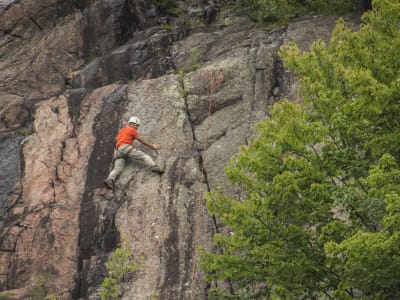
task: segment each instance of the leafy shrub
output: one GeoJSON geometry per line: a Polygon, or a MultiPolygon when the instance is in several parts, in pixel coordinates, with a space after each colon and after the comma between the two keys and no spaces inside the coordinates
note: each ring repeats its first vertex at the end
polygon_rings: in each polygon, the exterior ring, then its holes
{"type": "Polygon", "coordinates": [[[198,49],[194,48],[192,48],[190,54],[191,64],[190,71],[194,71],[200,67],[201,57],[202,59],[202,54],[198,49]]]}
{"type": "Polygon", "coordinates": [[[34,132],[34,127],[24,127],[26,128],[21,128],[17,131],[21,134],[26,136],[29,135],[33,134],[35,131],[34,132]]]}
{"type": "Polygon", "coordinates": [[[133,273],[138,269],[138,265],[133,260],[127,241],[123,240],[119,248],[116,249],[113,255],[111,260],[106,264],[108,275],[104,280],[101,286],[101,300],[110,300],[119,299],[121,286],[120,287],[120,283],[129,275],[133,273]]]}
{"type": "Polygon", "coordinates": [[[50,273],[46,273],[41,276],[41,277],[37,285],[30,290],[29,293],[29,299],[32,300],[36,300],[49,299],[49,298],[49,296],[53,298],[50,299],[56,299],[52,296],[48,294],[52,291],[49,285],[49,281],[50,283],[56,275],[50,273]]]}
{"type": "Polygon", "coordinates": [[[175,16],[177,16],[181,14],[183,14],[184,10],[179,7],[178,6],[177,1],[173,0],[153,0],[153,4],[157,7],[162,14],[167,14],[175,16]]]}

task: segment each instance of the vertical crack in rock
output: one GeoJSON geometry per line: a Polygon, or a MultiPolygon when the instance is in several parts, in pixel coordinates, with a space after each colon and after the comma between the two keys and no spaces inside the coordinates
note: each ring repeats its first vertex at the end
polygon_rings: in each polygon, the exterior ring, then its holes
{"type": "Polygon", "coordinates": [[[87,298],[89,287],[94,287],[99,285],[106,275],[104,264],[107,259],[107,254],[115,249],[119,240],[119,234],[115,225],[115,216],[117,209],[116,202],[113,195],[111,199],[107,192],[103,187],[103,179],[107,176],[109,166],[111,162],[111,154],[114,143],[114,139],[124,107],[126,96],[127,85],[123,85],[115,90],[104,99],[101,111],[94,120],[93,132],[96,139],[91,156],[89,160],[86,183],[81,206],[79,248],[80,252],[78,262],[78,270],[80,278],[74,293],[74,298],[87,298]]]}
{"type": "Polygon", "coordinates": [[[39,28],[40,31],[43,31],[44,30],[42,26],[32,17],[29,17],[30,21],[39,28]]]}
{"type": "Polygon", "coordinates": [[[84,11],[87,7],[89,2],[91,1],[89,0],[73,0],[72,3],[75,8],[81,10],[79,11],[84,11]]]}
{"type": "Polygon", "coordinates": [[[208,182],[207,176],[204,164],[203,158],[201,154],[201,148],[200,141],[196,138],[195,127],[195,123],[191,115],[189,107],[188,100],[187,102],[188,93],[184,84],[184,83],[183,75],[180,81],[185,108],[185,112],[188,118],[190,124],[193,140],[193,147],[197,154],[199,161],[199,168],[204,177],[204,182],[207,186],[207,190],[210,191],[210,186],[208,182]]]}
{"type": "MultiPolygon", "coordinates": [[[[193,147],[197,154],[198,158],[198,162],[200,171],[204,178],[203,184],[205,184],[207,188],[207,192],[211,191],[211,189],[207,175],[206,167],[205,162],[201,153],[202,149],[201,148],[200,141],[197,139],[195,131],[195,122],[192,117],[190,111],[188,101],[188,92],[185,86],[184,81],[184,74],[180,80],[181,89],[184,101],[185,109],[190,125],[193,139],[193,147]]],[[[214,231],[218,233],[218,229],[217,222],[215,215],[211,215],[212,219],[214,231]]],[[[205,294],[208,295],[208,291],[211,287],[208,283],[205,289],[205,294]]],[[[202,208],[197,206],[195,212],[197,215],[199,209],[202,208]]],[[[196,260],[196,257],[192,257],[191,260],[196,260]]],[[[193,226],[198,226],[195,220],[195,225],[193,226]]],[[[192,243],[195,247],[193,239],[192,243]]],[[[222,252],[222,248],[218,250],[222,252]]],[[[232,285],[228,282],[229,286],[232,285]]],[[[194,230],[198,230],[195,227],[194,230]]],[[[194,251],[192,248],[192,253],[194,251]]],[[[203,150],[206,151],[206,149],[203,150]]]]}

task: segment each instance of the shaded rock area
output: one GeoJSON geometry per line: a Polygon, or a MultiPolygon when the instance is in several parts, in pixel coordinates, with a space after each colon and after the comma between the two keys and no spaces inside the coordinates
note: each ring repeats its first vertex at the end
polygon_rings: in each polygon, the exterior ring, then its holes
{"type": "Polygon", "coordinates": [[[15,203],[15,199],[19,196],[17,196],[18,192],[13,188],[16,181],[18,181],[21,176],[21,150],[20,143],[24,137],[14,132],[8,133],[0,133],[0,170],[5,170],[8,172],[0,172],[0,217],[3,217],[9,209],[11,209],[15,203]]]}
{"type": "Polygon", "coordinates": [[[134,259],[143,262],[138,271],[122,283],[122,299],[206,299],[210,285],[205,282],[199,263],[199,248],[212,249],[212,235],[224,229],[206,210],[204,200],[206,192],[217,187],[229,194],[237,194],[241,191],[232,188],[224,177],[224,167],[241,146],[248,143],[255,136],[254,125],[268,116],[268,106],[283,97],[298,101],[296,77],[285,69],[276,52],[283,43],[296,40],[304,51],[317,38],[328,39],[335,22],[333,17],[314,17],[295,20],[288,26],[269,31],[261,28],[244,17],[233,18],[229,25],[224,24],[224,16],[230,16],[229,12],[219,12],[202,20],[206,4],[202,1],[181,1],[182,21],[163,15],[159,7],[142,0],[107,0],[78,1],[74,0],[18,1],[7,0],[0,3],[0,295],[15,299],[31,299],[33,292],[44,297],[54,295],[61,299],[99,299],[101,284],[107,274],[105,264],[122,239],[127,240],[134,259]],[[138,162],[129,162],[116,182],[115,190],[107,190],[102,182],[111,169],[115,134],[133,114],[141,119],[140,134],[163,147],[158,152],[136,144],[166,170],[162,176],[153,173],[138,162]],[[188,24],[187,20],[196,15],[197,24],[188,24]]]}

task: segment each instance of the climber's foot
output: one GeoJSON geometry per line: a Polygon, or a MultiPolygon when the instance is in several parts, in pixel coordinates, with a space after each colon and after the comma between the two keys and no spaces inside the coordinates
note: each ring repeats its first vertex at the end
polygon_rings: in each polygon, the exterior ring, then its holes
{"type": "Polygon", "coordinates": [[[110,178],[108,178],[104,180],[104,184],[108,187],[106,188],[113,189],[114,187],[114,183],[112,179],[110,178]]]}
{"type": "Polygon", "coordinates": [[[151,171],[156,173],[160,174],[160,175],[164,173],[164,169],[163,171],[159,166],[155,165],[154,165],[152,166],[151,167],[151,171]]]}

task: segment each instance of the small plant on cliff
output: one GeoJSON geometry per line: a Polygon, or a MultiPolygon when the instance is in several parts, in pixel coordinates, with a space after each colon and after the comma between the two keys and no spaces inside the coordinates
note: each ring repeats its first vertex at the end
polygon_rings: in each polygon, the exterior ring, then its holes
{"type": "Polygon", "coordinates": [[[152,291],[150,294],[150,299],[158,299],[159,297],[159,292],[157,291],[152,291]]]}
{"type": "Polygon", "coordinates": [[[129,248],[128,242],[124,240],[120,243],[120,247],[116,249],[110,261],[106,264],[108,275],[104,280],[101,286],[101,300],[110,300],[119,299],[120,295],[121,286],[120,284],[125,278],[133,273],[138,269],[139,265],[133,261],[132,255],[129,248]]]}
{"type": "Polygon", "coordinates": [[[17,131],[21,134],[26,136],[29,135],[33,134],[35,131],[34,132],[34,127],[24,127],[26,128],[21,128],[17,131]]]}
{"type": "Polygon", "coordinates": [[[190,71],[194,71],[198,69],[200,67],[201,57],[202,59],[202,54],[198,49],[194,48],[192,48],[190,52],[190,56],[191,62],[190,71]]]}
{"type": "Polygon", "coordinates": [[[160,25],[161,29],[169,31],[173,30],[173,26],[169,24],[165,23],[163,23],[160,25]]]}
{"type": "Polygon", "coordinates": [[[51,282],[55,276],[54,274],[50,273],[44,273],[41,277],[39,281],[36,286],[29,291],[29,299],[32,300],[52,299],[56,299],[54,298],[48,298],[51,297],[55,297],[48,294],[52,291],[49,285],[49,282],[51,282]]]}
{"type": "Polygon", "coordinates": [[[178,80],[182,89],[181,96],[182,94],[182,97],[186,99],[189,93],[188,89],[185,87],[184,80],[185,72],[183,70],[179,70],[178,73],[178,80]]]}

